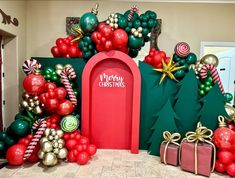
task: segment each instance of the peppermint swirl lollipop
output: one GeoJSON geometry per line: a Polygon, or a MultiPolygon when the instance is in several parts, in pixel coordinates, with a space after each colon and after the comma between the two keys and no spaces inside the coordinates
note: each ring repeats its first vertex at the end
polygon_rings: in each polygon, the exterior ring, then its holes
{"type": "Polygon", "coordinates": [[[26,75],[27,75],[31,74],[35,72],[35,70],[40,70],[41,68],[41,64],[36,60],[31,58],[31,59],[26,60],[23,64],[22,67],[23,70],[26,75]]]}
{"type": "Polygon", "coordinates": [[[176,55],[180,57],[187,57],[190,52],[190,47],[187,43],[183,42],[181,42],[176,45],[174,50],[176,55]]]}
{"type": "Polygon", "coordinates": [[[60,123],[61,127],[61,129],[65,132],[72,132],[76,130],[79,126],[79,121],[75,116],[71,115],[66,115],[68,116],[63,117],[60,123]]]}

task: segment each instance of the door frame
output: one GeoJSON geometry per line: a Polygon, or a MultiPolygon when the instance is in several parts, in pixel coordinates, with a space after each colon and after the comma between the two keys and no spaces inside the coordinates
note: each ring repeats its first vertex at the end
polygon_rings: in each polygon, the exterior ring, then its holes
{"type": "Polygon", "coordinates": [[[200,47],[200,60],[204,55],[204,48],[207,47],[235,47],[235,42],[216,42],[202,41],[200,47]]]}
{"type": "Polygon", "coordinates": [[[91,107],[90,105],[91,101],[90,80],[92,71],[95,66],[102,61],[112,58],[112,59],[119,60],[124,63],[128,66],[133,76],[133,98],[132,109],[131,140],[131,144],[130,148],[131,152],[137,154],[139,149],[139,131],[140,99],[141,81],[140,72],[135,62],[126,54],[122,52],[112,50],[114,51],[105,52],[101,52],[92,57],[88,62],[85,67],[83,71],[82,78],[82,130],[81,128],[82,132],[83,135],[88,137],[89,138],[91,137],[90,132],[91,107]]]}
{"type": "Polygon", "coordinates": [[[0,91],[1,89],[0,96],[0,131],[3,131],[4,126],[3,125],[3,116],[2,101],[3,103],[2,97],[3,93],[2,90],[3,92],[2,80],[3,82],[2,77],[2,72],[3,56],[2,48],[3,42],[3,38],[1,34],[0,35],[0,91]]]}

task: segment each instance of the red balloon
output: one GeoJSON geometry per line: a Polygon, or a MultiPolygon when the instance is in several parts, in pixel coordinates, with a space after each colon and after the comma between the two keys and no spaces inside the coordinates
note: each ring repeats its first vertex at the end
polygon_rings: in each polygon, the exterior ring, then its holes
{"type": "Polygon", "coordinates": [[[67,158],[69,162],[76,162],[76,156],[75,156],[73,151],[69,151],[67,155],[67,158]]]}
{"type": "Polygon", "coordinates": [[[128,40],[128,36],[126,32],[124,31],[126,30],[120,29],[116,29],[113,33],[113,41],[112,39],[113,46],[115,46],[117,48],[121,48],[127,45],[128,40]]]}
{"type": "Polygon", "coordinates": [[[69,36],[65,39],[67,39],[71,42],[74,38],[71,36],[69,36]]]}
{"type": "Polygon", "coordinates": [[[89,145],[87,149],[87,153],[91,156],[95,155],[95,154],[97,150],[96,146],[92,144],[90,145],[89,145]]]}
{"type": "Polygon", "coordinates": [[[218,160],[216,160],[215,165],[215,170],[220,173],[223,173],[225,170],[225,166],[218,160]]]}
{"type": "Polygon", "coordinates": [[[223,164],[231,164],[233,161],[233,154],[231,152],[227,151],[218,151],[218,157],[219,161],[223,164]]]}
{"type": "Polygon", "coordinates": [[[46,92],[56,89],[57,87],[54,83],[50,82],[47,82],[45,85],[45,90],[46,92]]]}
{"type": "Polygon", "coordinates": [[[165,59],[166,57],[166,53],[163,51],[159,51],[159,56],[160,54],[161,58],[165,59]]]}
{"type": "Polygon", "coordinates": [[[68,150],[72,150],[75,149],[75,146],[78,145],[78,141],[75,139],[69,139],[68,141],[67,139],[65,146],[68,150]]]}
{"type": "Polygon", "coordinates": [[[24,78],[23,83],[23,87],[28,94],[34,95],[38,95],[44,92],[46,81],[42,75],[30,74],[24,78]]]}
{"type": "Polygon", "coordinates": [[[96,44],[96,49],[99,51],[104,51],[104,46],[101,44],[96,44]]]}
{"type": "Polygon", "coordinates": [[[58,46],[63,43],[64,43],[64,39],[62,38],[57,38],[56,41],[56,45],[58,46]]]}
{"type": "Polygon", "coordinates": [[[72,40],[67,39],[69,38],[64,38],[64,43],[67,45],[69,45],[71,41],[72,40]]]}
{"type": "Polygon", "coordinates": [[[59,105],[56,111],[59,115],[64,116],[69,114],[72,113],[72,112],[74,108],[71,102],[72,101],[66,100],[62,100],[59,105]]]}
{"type": "Polygon", "coordinates": [[[129,50],[127,46],[120,48],[119,50],[127,54],[129,50]]]}
{"type": "Polygon", "coordinates": [[[69,46],[73,46],[78,48],[78,43],[76,42],[71,42],[70,41],[69,46]]]}
{"type": "Polygon", "coordinates": [[[61,54],[58,47],[57,46],[53,46],[51,49],[51,54],[52,52],[53,57],[60,57],[61,55],[61,54]]]}
{"type": "Polygon", "coordinates": [[[152,59],[152,62],[154,66],[159,64],[162,63],[162,58],[158,53],[157,55],[155,54],[152,59]]]}
{"type": "Polygon", "coordinates": [[[77,156],[77,162],[79,165],[83,165],[87,163],[89,160],[89,156],[87,152],[83,151],[84,152],[80,152],[77,156]]]}
{"type": "Polygon", "coordinates": [[[63,43],[58,46],[59,50],[62,55],[66,55],[68,52],[68,48],[69,48],[67,44],[63,43]]]}
{"type": "Polygon", "coordinates": [[[231,176],[235,176],[235,163],[232,163],[226,166],[226,172],[231,176]]]}
{"type": "Polygon", "coordinates": [[[63,138],[65,141],[69,140],[69,133],[64,132],[63,137],[63,138]]]}
{"type": "Polygon", "coordinates": [[[56,95],[55,91],[52,90],[47,92],[48,93],[48,97],[49,99],[53,99],[57,96],[56,95]]]}
{"type": "Polygon", "coordinates": [[[56,94],[56,97],[58,100],[62,100],[66,97],[67,93],[66,89],[62,87],[58,87],[60,88],[57,88],[54,90],[56,94]]]}
{"type": "Polygon", "coordinates": [[[24,160],[23,159],[26,148],[26,146],[22,144],[16,144],[12,146],[7,150],[6,156],[6,160],[7,159],[9,164],[14,166],[18,166],[23,164],[24,160]]]}
{"type": "Polygon", "coordinates": [[[89,144],[89,139],[86,137],[82,136],[79,140],[79,144],[89,144]]]}
{"type": "Polygon", "coordinates": [[[144,61],[148,64],[152,65],[150,64],[152,64],[152,59],[149,55],[147,56],[146,56],[144,61]]]}
{"type": "Polygon", "coordinates": [[[110,39],[113,35],[113,31],[111,27],[112,26],[106,25],[104,27],[103,25],[103,29],[102,27],[99,32],[100,32],[102,36],[108,39],[110,39]]]}
{"type": "Polygon", "coordinates": [[[101,35],[100,32],[96,31],[94,32],[93,32],[91,36],[92,40],[93,41],[97,43],[99,43],[97,42],[101,39],[101,35]]]}
{"type": "Polygon", "coordinates": [[[74,46],[70,46],[68,50],[68,53],[71,58],[73,58],[78,57],[79,53],[79,49],[78,48],[74,46]]]}
{"type": "Polygon", "coordinates": [[[45,93],[41,94],[39,97],[39,101],[44,104],[45,104],[47,99],[45,95],[45,93]]]}
{"type": "Polygon", "coordinates": [[[80,145],[76,145],[75,148],[78,152],[85,151],[83,148],[83,145],[79,144],[80,145]]]}
{"type": "Polygon", "coordinates": [[[45,109],[48,111],[55,111],[53,110],[57,109],[58,105],[59,107],[59,103],[58,99],[52,98],[54,99],[47,99],[45,105],[45,109]]]}
{"type": "Polygon", "coordinates": [[[112,42],[109,40],[105,42],[104,46],[106,51],[108,51],[112,50],[113,46],[112,42]]]}
{"type": "Polygon", "coordinates": [[[105,22],[101,22],[99,23],[97,28],[99,32],[101,31],[103,27],[107,25],[105,22]]]}

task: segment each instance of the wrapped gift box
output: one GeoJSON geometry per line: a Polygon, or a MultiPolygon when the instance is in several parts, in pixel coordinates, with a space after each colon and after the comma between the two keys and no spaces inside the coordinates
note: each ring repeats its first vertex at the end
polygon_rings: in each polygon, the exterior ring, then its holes
{"type": "MultiPolygon", "coordinates": [[[[178,160],[179,146],[175,144],[170,143],[167,148],[166,151],[166,163],[172,165],[177,166],[178,164],[178,160]]],[[[166,144],[167,143],[163,143],[162,145],[161,143],[160,150],[160,161],[164,163],[164,152],[166,144]]]]}

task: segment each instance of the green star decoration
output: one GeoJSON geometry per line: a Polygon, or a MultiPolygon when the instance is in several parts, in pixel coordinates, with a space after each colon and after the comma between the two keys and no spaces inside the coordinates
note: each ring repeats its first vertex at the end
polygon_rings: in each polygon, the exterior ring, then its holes
{"type": "Polygon", "coordinates": [[[163,73],[160,80],[160,84],[164,81],[165,77],[169,77],[169,78],[174,80],[177,81],[173,73],[173,72],[181,69],[185,67],[183,66],[178,66],[180,67],[175,66],[177,65],[177,63],[173,64],[172,62],[172,60],[173,62],[172,57],[168,63],[167,65],[163,59],[162,62],[163,67],[160,69],[152,69],[154,70],[158,72],[159,72],[163,73]]]}

